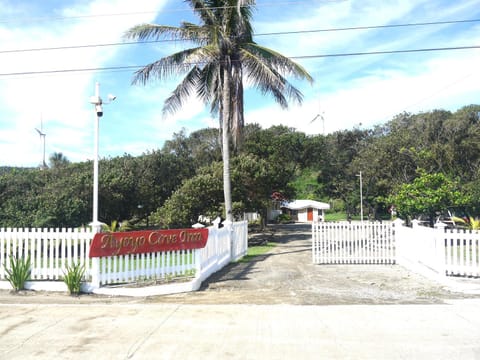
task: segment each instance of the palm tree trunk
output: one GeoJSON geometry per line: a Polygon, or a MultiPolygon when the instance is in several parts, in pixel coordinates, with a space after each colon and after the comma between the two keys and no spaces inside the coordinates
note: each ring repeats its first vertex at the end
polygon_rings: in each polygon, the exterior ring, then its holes
{"type": "Polygon", "coordinates": [[[231,104],[230,97],[230,87],[228,67],[224,67],[223,74],[223,83],[224,81],[222,92],[222,122],[221,120],[222,128],[222,146],[223,168],[224,195],[225,209],[225,216],[227,221],[233,222],[232,204],[231,189],[230,166],[229,139],[229,120],[231,104]]]}

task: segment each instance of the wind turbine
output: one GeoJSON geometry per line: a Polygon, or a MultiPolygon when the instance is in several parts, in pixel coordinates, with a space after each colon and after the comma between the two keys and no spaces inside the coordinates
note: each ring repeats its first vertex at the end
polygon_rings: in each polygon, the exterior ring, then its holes
{"type": "Polygon", "coordinates": [[[317,120],[319,117],[322,121],[323,133],[324,136],[325,134],[325,120],[323,114],[325,113],[324,112],[317,114],[310,122],[310,124],[317,120]]]}
{"type": "Polygon", "coordinates": [[[35,129],[38,133],[40,137],[41,142],[43,142],[43,159],[41,167],[43,168],[43,169],[47,167],[45,160],[45,145],[46,133],[43,132],[43,122],[41,119],[41,124],[40,129],[36,128],[35,129]]]}

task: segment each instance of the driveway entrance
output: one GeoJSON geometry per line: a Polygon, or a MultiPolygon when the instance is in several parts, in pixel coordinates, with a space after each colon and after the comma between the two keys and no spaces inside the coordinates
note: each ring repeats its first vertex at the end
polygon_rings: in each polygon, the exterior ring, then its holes
{"type": "Polygon", "coordinates": [[[199,292],[164,296],[148,300],[154,302],[173,302],[215,304],[292,304],[298,305],[369,304],[392,304],[441,303],[447,299],[466,297],[464,295],[447,291],[439,284],[396,265],[312,265],[311,224],[288,224],[268,227],[275,233],[271,239],[276,245],[271,251],[264,255],[256,257],[248,263],[233,263],[209,278],[199,292]]]}

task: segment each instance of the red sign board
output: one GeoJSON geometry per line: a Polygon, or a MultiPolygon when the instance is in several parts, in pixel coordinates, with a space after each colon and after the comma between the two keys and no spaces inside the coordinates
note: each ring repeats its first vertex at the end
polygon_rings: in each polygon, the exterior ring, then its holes
{"type": "Polygon", "coordinates": [[[184,250],[201,248],[205,247],[208,239],[208,228],[202,228],[200,229],[182,229],[160,230],[137,231],[121,232],[99,233],[95,234],[90,248],[89,257],[104,257],[120,255],[147,253],[166,251],[184,250]]]}

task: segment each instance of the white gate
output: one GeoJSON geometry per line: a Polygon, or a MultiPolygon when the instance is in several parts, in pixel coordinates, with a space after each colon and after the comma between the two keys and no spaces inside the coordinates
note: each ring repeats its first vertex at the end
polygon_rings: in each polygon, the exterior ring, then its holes
{"type": "Polygon", "coordinates": [[[358,222],[321,222],[312,224],[312,255],[314,264],[395,264],[395,259],[394,232],[392,222],[386,222],[382,223],[358,222]]]}

